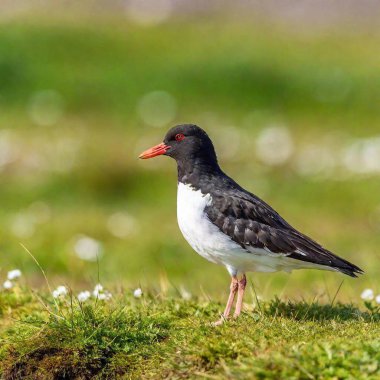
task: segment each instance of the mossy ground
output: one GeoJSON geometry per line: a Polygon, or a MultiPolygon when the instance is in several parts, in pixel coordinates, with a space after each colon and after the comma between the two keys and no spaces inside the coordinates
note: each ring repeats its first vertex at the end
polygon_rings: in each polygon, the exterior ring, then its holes
{"type": "Polygon", "coordinates": [[[219,327],[213,327],[211,323],[222,309],[220,304],[203,300],[184,300],[180,298],[163,298],[158,295],[144,295],[140,300],[121,293],[108,303],[92,300],[82,304],[72,297],[68,297],[56,305],[50,297],[33,295],[27,290],[18,289],[16,293],[1,293],[0,300],[2,318],[0,334],[1,339],[0,362],[2,379],[160,379],[164,378],[177,379],[191,378],[242,379],[251,378],[264,379],[363,379],[380,377],[380,315],[376,312],[363,312],[353,305],[326,305],[302,302],[295,303],[285,302],[275,299],[269,302],[246,306],[246,312],[237,320],[232,320],[219,327]]]}

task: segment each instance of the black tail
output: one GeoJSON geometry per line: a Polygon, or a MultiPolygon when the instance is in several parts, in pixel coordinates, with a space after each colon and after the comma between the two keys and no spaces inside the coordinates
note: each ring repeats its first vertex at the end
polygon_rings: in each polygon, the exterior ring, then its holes
{"type": "Polygon", "coordinates": [[[334,255],[337,260],[336,261],[342,262],[345,264],[343,265],[333,265],[332,267],[337,270],[349,276],[354,277],[358,277],[358,275],[365,273],[362,269],[355,265],[349,262],[334,255]]]}
{"type": "Polygon", "coordinates": [[[288,256],[295,259],[307,262],[313,263],[331,268],[352,277],[357,277],[365,272],[362,269],[346,260],[334,254],[323,247],[313,240],[295,230],[291,232],[291,237],[292,243],[296,246],[299,253],[295,252],[288,256]]]}

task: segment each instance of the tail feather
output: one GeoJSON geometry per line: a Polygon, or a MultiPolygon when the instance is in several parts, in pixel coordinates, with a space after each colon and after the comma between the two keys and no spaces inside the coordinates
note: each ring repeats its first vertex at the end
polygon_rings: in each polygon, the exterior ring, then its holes
{"type": "Polygon", "coordinates": [[[361,268],[338,256],[323,247],[313,240],[297,231],[292,231],[291,236],[292,243],[297,247],[297,251],[293,252],[289,257],[299,260],[317,264],[331,268],[352,277],[356,277],[364,272],[361,268]]]}

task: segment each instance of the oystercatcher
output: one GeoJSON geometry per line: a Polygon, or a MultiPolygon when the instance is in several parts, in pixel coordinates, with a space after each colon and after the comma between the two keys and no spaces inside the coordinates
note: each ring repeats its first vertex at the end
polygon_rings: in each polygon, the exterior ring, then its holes
{"type": "Polygon", "coordinates": [[[244,189],[222,171],[219,165],[213,144],[206,132],[196,125],[185,124],[174,127],[168,131],[163,142],[143,152],[139,157],[145,160],[162,154],[176,159],[178,172],[177,217],[180,230],[187,241],[196,252],[211,262],[225,266],[231,276],[230,294],[222,318],[214,324],[220,324],[229,317],[236,294],[237,298],[234,315],[235,318],[241,313],[243,296],[246,285],[246,271],[266,272],[283,271],[290,272],[294,269],[311,268],[336,271],[354,277],[363,272],[359,267],[337,256],[294,228],[273,209],[258,197],[244,189]]]}

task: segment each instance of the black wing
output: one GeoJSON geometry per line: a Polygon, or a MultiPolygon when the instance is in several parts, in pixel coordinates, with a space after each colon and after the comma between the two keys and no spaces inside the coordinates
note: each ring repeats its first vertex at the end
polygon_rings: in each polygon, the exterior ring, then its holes
{"type": "Polygon", "coordinates": [[[355,278],[357,273],[364,273],[360,268],[337,256],[291,226],[271,207],[254,195],[243,191],[237,193],[236,189],[232,195],[224,195],[220,192],[214,191],[211,204],[206,207],[206,212],[210,221],[233,240],[245,249],[260,248],[273,255],[283,255],[295,259],[330,267],[355,278]]]}

